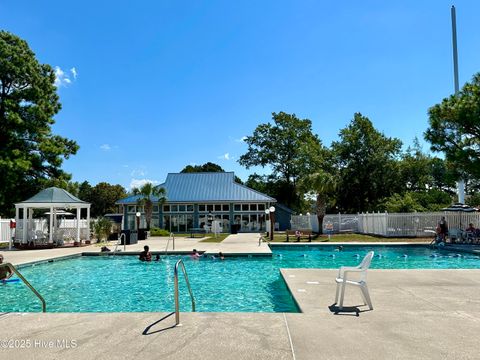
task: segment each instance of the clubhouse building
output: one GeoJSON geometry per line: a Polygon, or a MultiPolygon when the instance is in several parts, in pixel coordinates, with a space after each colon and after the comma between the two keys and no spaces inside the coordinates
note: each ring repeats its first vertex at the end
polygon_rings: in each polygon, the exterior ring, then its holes
{"type": "MultiPolygon", "coordinates": [[[[277,204],[275,199],[257,191],[235,182],[235,177],[233,172],[207,173],[168,173],[165,183],[158,185],[166,190],[166,201],[162,204],[158,203],[158,197],[150,197],[154,204],[151,227],[158,227],[173,232],[186,233],[192,228],[202,228],[215,220],[219,220],[223,232],[230,232],[234,223],[239,232],[258,232],[265,231],[268,218],[266,210],[273,206],[275,207],[275,223],[276,229],[283,230],[289,227],[292,210],[277,204]]],[[[116,202],[122,207],[124,229],[136,229],[136,214],[140,213],[140,227],[146,227],[143,206],[137,204],[142,195],[133,195],[116,202]]]]}

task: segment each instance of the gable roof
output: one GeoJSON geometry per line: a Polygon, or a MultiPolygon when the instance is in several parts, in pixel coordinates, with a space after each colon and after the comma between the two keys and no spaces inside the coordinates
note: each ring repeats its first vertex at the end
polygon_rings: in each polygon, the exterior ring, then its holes
{"type": "Polygon", "coordinates": [[[51,187],[41,191],[32,197],[26,200],[19,203],[19,204],[36,203],[57,203],[80,204],[87,204],[87,202],[81,200],[71,194],[65,190],[60,188],[55,187],[51,187]]]}
{"type": "MultiPolygon", "coordinates": [[[[235,182],[235,177],[233,172],[206,172],[204,173],[169,173],[165,182],[159,186],[165,188],[167,201],[170,203],[175,202],[206,202],[219,201],[256,202],[276,202],[275,199],[257,191],[235,182]]],[[[116,204],[136,203],[142,195],[134,195],[120,200],[116,204]]],[[[152,202],[158,201],[158,197],[151,197],[152,202]]]]}

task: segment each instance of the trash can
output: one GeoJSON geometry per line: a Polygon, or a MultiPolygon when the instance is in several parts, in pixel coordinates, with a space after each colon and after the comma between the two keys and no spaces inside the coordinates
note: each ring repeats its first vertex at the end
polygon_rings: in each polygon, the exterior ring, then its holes
{"type": "Polygon", "coordinates": [[[130,233],[130,241],[126,243],[128,244],[126,245],[134,244],[138,243],[138,231],[136,230],[131,230],[130,233]]]}
{"type": "Polygon", "coordinates": [[[130,243],[130,230],[123,230],[122,229],[121,234],[124,234],[124,236],[121,236],[121,245],[131,244],[130,243]]]}
{"type": "Polygon", "coordinates": [[[239,224],[232,224],[231,227],[231,234],[237,234],[239,230],[241,225],[239,224]]]}
{"type": "Polygon", "coordinates": [[[121,245],[126,245],[136,244],[137,242],[137,231],[135,230],[128,230],[126,229],[121,231],[122,234],[125,234],[125,236],[121,236],[121,245]]]}
{"type": "Polygon", "coordinates": [[[144,229],[139,229],[138,232],[138,240],[146,240],[147,238],[147,229],[143,228],[144,229]]]}

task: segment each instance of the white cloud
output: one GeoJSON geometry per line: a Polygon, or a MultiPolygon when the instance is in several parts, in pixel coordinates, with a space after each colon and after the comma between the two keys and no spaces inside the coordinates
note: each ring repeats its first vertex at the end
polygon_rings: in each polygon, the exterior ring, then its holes
{"type": "Polygon", "coordinates": [[[230,155],[229,153],[226,153],[220,156],[218,156],[218,158],[224,160],[228,160],[233,159],[230,155]]]}
{"type": "Polygon", "coordinates": [[[235,142],[244,143],[247,138],[248,137],[244,136],[239,139],[235,139],[235,142]]]}
{"type": "Polygon", "coordinates": [[[130,183],[130,189],[136,188],[140,188],[142,186],[147,183],[151,183],[155,185],[159,184],[160,182],[155,180],[145,179],[137,179],[133,178],[130,183]]]}
{"type": "Polygon", "coordinates": [[[132,170],[130,175],[132,176],[130,177],[142,177],[146,175],[146,171],[145,170],[140,168],[141,169],[136,169],[132,170]]]}
{"type": "MultiPolygon", "coordinates": [[[[54,85],[57,87],[65,86],[69,85],[73,82],[72,81],[68,73],[65,73],[59,66],[55,66],[54,69],[55,76],[55,80],[54,85]]],[[[76,80],[77,74],[77,72],[75,68],[73,68],[69,71],[71,72],[73,76],[73,80],[76,80]]]]}
{"type": "Polygon", "coordinates": [[[105,151],[109,151],[111,150],[111,146],[108,144],[102,144],[100,147],[101,150],[105,151]]]}

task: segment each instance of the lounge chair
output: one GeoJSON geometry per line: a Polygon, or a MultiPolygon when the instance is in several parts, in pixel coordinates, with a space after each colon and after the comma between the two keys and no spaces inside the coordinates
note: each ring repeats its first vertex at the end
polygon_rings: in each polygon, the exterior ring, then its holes
{"type": "Polygon", "coordinates": [[[370,310],[373,310],[373,308],[366,281],[367,273],[367,269],[369,268],[372,259],[374,255],[374,251],[370,251],[364,258],[358,266],[354,267],[340,267],[338,275],[336,279],[337,286],[336,291],[335,304],[338,304],[339,311],[343,309],[343,305],[345,289],[346,285],[352,285],[360,288],[363,300],[364,300],[364,305],[368,305],[370,310]],[[357,280],[353,280],[351,274],[357,274],[357,280]],[[338,299],[340,294],[340,300],[338,303],[338,299]]]}

